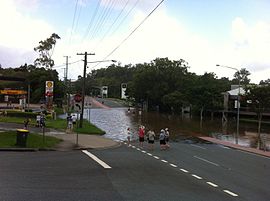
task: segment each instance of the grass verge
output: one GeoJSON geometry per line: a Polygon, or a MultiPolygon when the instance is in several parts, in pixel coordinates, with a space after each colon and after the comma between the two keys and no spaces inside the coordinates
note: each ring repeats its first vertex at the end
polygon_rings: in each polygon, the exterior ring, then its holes
{"type": "MultiPolygon", "coordinates": [[[[101,135],[105,134],[105,132],[94,125],[90,123],[86,120],[84,120],[83,123],[83,128],[76,128],[75,127],[74,132],[77,132],[81,134],[96,134],[101,135]]],[[[67,126],[67,123],[65,119],[63,119],[57,118],[56,120],[50,119],[48,119],[44,122],[46,122],[46,127],[55,129],[66,130],[67,126]]],[[[0,117],[0,122],[13,123],[18,123],[23,125],[25,118],[17,117],[9,117],[4,116],[0,117]]],[[[36,124],[36,119],[29,119],[31,120],[30,123],[31,126],[35,126],[36,124]]]]}
{"type": "MultiPolygon", "coordinates": [[[[45,136],[44,144],[43,141],[43,136],[38,134],[33,133],[29,133],[27,139],[26,148],[50,148],[54,147],[63,140],[53,137],[49,136],[45,136]]],[[[6,131],[0,133],[0,147],[3,148],[14,148],[19,147],[15,145],[16,143],[16,139],[17,135],[16,131],[6,131]]]]}

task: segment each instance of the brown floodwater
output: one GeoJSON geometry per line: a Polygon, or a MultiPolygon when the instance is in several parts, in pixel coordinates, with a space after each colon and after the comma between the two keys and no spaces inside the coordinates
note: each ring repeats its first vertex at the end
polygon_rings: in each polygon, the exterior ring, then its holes
{"type": "MultiPolygon", "coordinates": [[[[201,122],[197,117],[190,118],[189,115],[184,117],[177,115],[168,115],[155,112],[142,112],[141,115],[135,110],[128,112],[127,108],[97,109],[91,108],[93,109],[86,109],[84,118],[86,118],[106,132],[105,137],[107,137],[116,140],[126,140],[127,127],[130,127],[133,134],[133,139],[137,139],[137,134],[139,125],[145,125],[146,130],[153,129],[158,136],[161,129],[169,128],[170,134],[170,138],[173,140],[177,140],[186,139],[193,136],[209,136],[235,143],[236,127],[236,118],[229,119],[226,125],[222,124],[221,118],[209,119],[205,119],[201,122]]],[[[240,121],[239,126],[239,131],[238,144],[250,147],[258,147],[257,123],[248,123],[240,121]]],[[[270,150],[270,127],[262,124],[261,135],[261,140],[266,144],[266,149],[270,150]]]]}

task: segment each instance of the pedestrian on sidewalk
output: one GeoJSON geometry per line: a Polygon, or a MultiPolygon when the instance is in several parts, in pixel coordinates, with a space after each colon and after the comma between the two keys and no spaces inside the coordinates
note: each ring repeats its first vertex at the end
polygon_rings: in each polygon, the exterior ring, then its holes
{"type": "Polygon", "coordinates": [[[77,119],[74,113],[72,116],[72,124],[73,130],[75,128],[77,119]]]}
{"type": "Polygon", "coordinates": [[[67,120],[67,131],[71,131],[72,127],[72,116],[69,114],[68,113],[67,120]]]}
{"type": "Polygon", "coordinates": [[[154,150],[154,146],[155,136],[155,132],[151,129],[147,132],[148,142],[148,147],[150,150],[154,150]]]}
{"type": "Polygon", "coordinates": [[[140,147],[143,148],[143,145],[145,133],[145,127],[144,126],[140,126],[139,129],[138,133],[139,137],[139,139],[140,147]]]}
{"type": "Polygon", "coordinates": [[[30,119],[28,117],[25,121],[24,119],[24,129],[28,129],[28,125],[30,121],[30,119]]]}
{"type": "Polygon", "coordinates": [[[132,136],[130,128],[128,126],[127,130],[127,134],[128,146],[130,146],[131,134],[132,136]]]}

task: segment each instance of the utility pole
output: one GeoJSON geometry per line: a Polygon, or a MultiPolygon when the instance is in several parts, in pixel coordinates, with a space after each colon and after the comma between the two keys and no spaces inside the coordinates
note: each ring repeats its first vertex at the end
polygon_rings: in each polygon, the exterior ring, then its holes
{"type": "Polygon", "coordinates": [[[68,60],[69,57],[70,59],[70,56],[64,56],[66,59],[66,68],[64,70],[64,79],[65,87],[66,91],[65,89],[65,94],[67,106],[67,112],[69,111],[70,105],[70,97],[68,87],[68,63],[69,65],[68,60]]]}
{"type": "Polygon", "coordinates": [[[87,60],[87,56],[90,55],[95,55],[94,53],[90,53],[84,52],[86,53],[77,53],[77,55],[84,55],[84,66],[83,79],[82,94],[82,109],[80,117],[80,122],[79,127],[82,128],[83,122],[84,107],[85,91],[85,84],[86,76],[87,60]]]}
{"type": "Polygon", "coordinates": [[[67,84],[68,74],[68,58],[71,58],[68,56],[64,56],[66,59],[66,69],[64,74],[64,78],[65,84],[67,84]]]}

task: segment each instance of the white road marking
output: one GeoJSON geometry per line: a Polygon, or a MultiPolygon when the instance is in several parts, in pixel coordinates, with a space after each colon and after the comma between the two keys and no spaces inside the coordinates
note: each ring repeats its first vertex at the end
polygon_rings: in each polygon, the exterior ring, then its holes
{"type": "Polygon", "coordinates": [[[156,156],[152,156],[156,159],[158,159],[160,158],[156,156]]]}
{"type": "Polygon", "coordinates": [[[191,144],[191,146],[195,147],[206,150],[206,148],[196,145],[191,144]]]}
{"type": "Polygon", "coordinates": [[[238,195],[228,190],[223,190],[224,192],[234,197],[238,197],[238,195]]]}
{"type": "Polygon", "coordinates": [[[190,172],[184,169],[179,169],[182,171],[186,173],[190,172]]]}
{"type": "Polygon", "coordinates": [[[192,176],[200,180],[203,178],[194,174],[192,174],[192,176]]]}
{"type": "Polygon", "coordinates": [[[126,145],[128,143],[125,142],[124,144],[126,145]]]}
{"type": "Polygon", "coordinates": [[[141,149],[137,148],[138,151],[141,151],[139,150],[141,149]]]}
{"type": "Polygon", "coordinates": [[[211,186],[216,188],[217,187],[219,186],[211,182],[205,182],[211,186]]]}
{"type": "Polygon", "coordinates": [[[147,153],[147,155],[152,156],[152,154],[151,153],[147,153]]]}
{"type": "Polygon", "coordinates": [[[134,146],[132,146],[132,148],[137,148],[134,146]]]}
{"type": "Polygon", "coordinates": [[[82,150],[82,152],[89,156],[91,158],[98,163],[104,168],[106,169],[110,169],[111,167],[101,160],[91,153],[86,150],[82,150]]]}
{"type": "Polygon", "coordinates": [[[147,152],[143,150],[140,152],[145,153],[147,152]]]}
{"type": "Polygon", "coordinates": [[[161,160],[162,162],[167,163],[169,162],[165,160],[161,160]]]}
{"type": "Polygon", "coordinates": [[[197,156],[193,156],[193,157],[208,163],[216,166],[221,166],[218,164],[210,161],[197,156]]]}
{"type": "Polygon", "coordinates": [[[171,163],[170,166],[171,164],[171,166],[176,168],[177,166],[171,163]]]}

